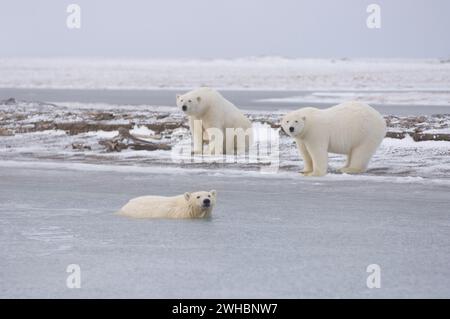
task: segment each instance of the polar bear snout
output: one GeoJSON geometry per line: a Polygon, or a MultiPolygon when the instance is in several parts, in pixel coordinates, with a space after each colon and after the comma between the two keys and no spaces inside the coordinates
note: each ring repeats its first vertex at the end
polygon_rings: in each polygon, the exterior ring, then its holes
{"type": "Polygon", "coordinates": [[[183,105],[182,107],[182,111],[186,112],[187,110],[187,105],[183,105]]]}
{"type": "Polygon", "coordinates": [[[210,207],[211,203],[211,200],[208,198],[207,198],[203,200],[203,206],[206,207],[210,207]]]}
{"type": "Polygon", "coordinates": [[[291,126],[290,128],[289,126],[289,130],[291,133],[295,131],[294,130],[295,128],[291,126]]]}
{"type": "Polygon", "coordinates": [[[187,193],[191,195],[185,195],[186,200],[190,202],[193,207],[196,207],[202,211],[207,210],[211,210],[215,205],[216,196],[216,192],[217,191],[213,190],[209,192],[205,192],[187,193]]]}

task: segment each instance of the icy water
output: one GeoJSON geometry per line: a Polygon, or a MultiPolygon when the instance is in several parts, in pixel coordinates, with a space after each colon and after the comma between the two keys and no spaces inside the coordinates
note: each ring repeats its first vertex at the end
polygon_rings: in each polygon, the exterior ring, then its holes
{"type": "Polygon", "coordinates": [[[0,297],[82,298],[86,297],[223,298],[246,298],[353,297],[357,298],[390,297],[450,297],[450,224],[449,220],[450,186],[437,183],[406,183],[395,180],[350,179],[331,177],[320,178],[282,177],[258,175],[240,176],[214,172],[161,169],[137,171],[107,166],[63,164],[46,165],[32,164],[19,166],[2,163],[0,171],[0,297]],[[129,198],[146,194],[172,195],[199,189],[215,189],[219,192],[217,206],[210,220],[133,220],[113,215],[129,198]],[[66,266],[77,263],[81,268],[81,289],[66,288],[66,266]],[[381,289],[367,289],[368,264],[378,264],[381,268],[381,289]]]}
{"type": "MultiPolygon", "coordinates": [[[[416,115],[450,114],[450,90],[421,91],[420,89],[392,91],[386,91],[380,90],[376,91],[346,90],[331,91],[317,90],[235,90],[225,89],[220,92],[228,99],[241,108],[246,110],[267,112],[286,111],[309,106],[320,108],[326,108],[346,100],[361,96],[365,97],[376,94],[376,98],[373,102],[365,100],[383,114],[403,116],[416,115]],[[442,100],[436,100],[431,103],[423,98],[413,103],[415,97],[424,95],[424,94],[444,96],[442,100]],[[393,100],[388,104],[380,97],[389,98],[391,96],[393,100]],[[405,98],[403,102],[400,97],[405,98]]],[[[188,89],[119,90],[115,89],[102,90],[96,89],[91,90],[85,89],[46,89],[0,88],[0,100],[13,97],[19,100],[36,101],[42,101],[56,103],[63,102],[94,103],[132,105],[150,105],[175,106],[175,95],[184,92],[188,89]]]]}

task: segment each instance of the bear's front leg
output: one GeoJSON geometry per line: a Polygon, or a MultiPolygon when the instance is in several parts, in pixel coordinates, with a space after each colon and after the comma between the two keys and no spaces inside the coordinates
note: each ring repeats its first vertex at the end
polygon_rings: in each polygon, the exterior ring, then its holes
{"type": "Polygon", "coordinates": [[[223,128],[220,127],[220,124],[216,123],[212,123],[206,130],[206,133],[208,137],[208,149],[206,153],[209,155],[213,155],[215,156],[222,155],[224,152],[224,139],[223,128]]]}
{"type": "Polygon", "coordinates": [[[225,137],[224,143],[223,143],[226,155],[235,155],[236,149],[236,145],[237,139],[235,136],[231,135],[225,137]]]}
{"type": "Polygon", "coordinates": [[[296,141],[296,142],[300,156],[301,157],[303,158],[304,163],[304,167],[302,171],[299,173],[306,175],[312,172],[313,172],[313,163],[310,155],[306,147],[303,142],[299,141],[296,141]]]}
{"type": "Polygon", "coordinates": [[[189,119],[189,124],[190,128],[193,147],[193,154],[202,154],[203,152],[203,128],[202,121],[200,120],[195,119],[191,116],[189,119]]]}
{"type": "Polygon", "coordinates": [[[209,135],[207,131],[207,129],[206,131],[203,127],[203,132],[202,134],[203,138],[203,142],[206,143],[210,142],[209,141],[209,135]]]}
{"type": "Polygon", "coordinates": [[[313,166],[313,171],[309,173],[305,174],[305,176],[322,176],[326,175],[328,166],[328,156],[327,143],[317,143],[313,145],[306,145],[307,150],[308,150],[312,160],[313,166]]]}

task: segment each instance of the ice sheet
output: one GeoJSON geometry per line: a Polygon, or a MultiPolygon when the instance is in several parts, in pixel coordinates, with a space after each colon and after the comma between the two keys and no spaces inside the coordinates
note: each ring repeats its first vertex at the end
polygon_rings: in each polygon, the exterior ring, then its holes
{"type": "Polygon", "coordinates": [[[330,90],[441,90],[448,91],[450,86],[450,63],[436,59],[424,60],[392,59],[387,60],[361,59],[292,59],[280,57],[250,57],[235,59],[192,60],[136,59],[63,58],[59,59],[29,58],[0,58],[0,87],[35,88],[136,89],[166,88],[187,89],[205,85],[220,89],[227,89],[330,90]]]}

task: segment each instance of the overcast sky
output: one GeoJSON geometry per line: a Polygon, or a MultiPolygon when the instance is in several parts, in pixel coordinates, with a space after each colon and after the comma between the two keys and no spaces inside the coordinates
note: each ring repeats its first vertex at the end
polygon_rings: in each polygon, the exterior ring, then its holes
{"type": "Polygon", "coordinates": [[[276,55],[291,57],[403,57],[418,58],[429,57],[450,58],[450,0],[235,0],[70,0],[0,0],[0,57],[36,56],[79,56],[185,58],[225,58],[245,56],[276,55]],[[67,29],[66,24],[66,7],[73,2],[81,6],[81,29],[67,29]],[[381,6],[381,29],[370,29],[366,27],[367,5],[375,2],[381,6]]]}

